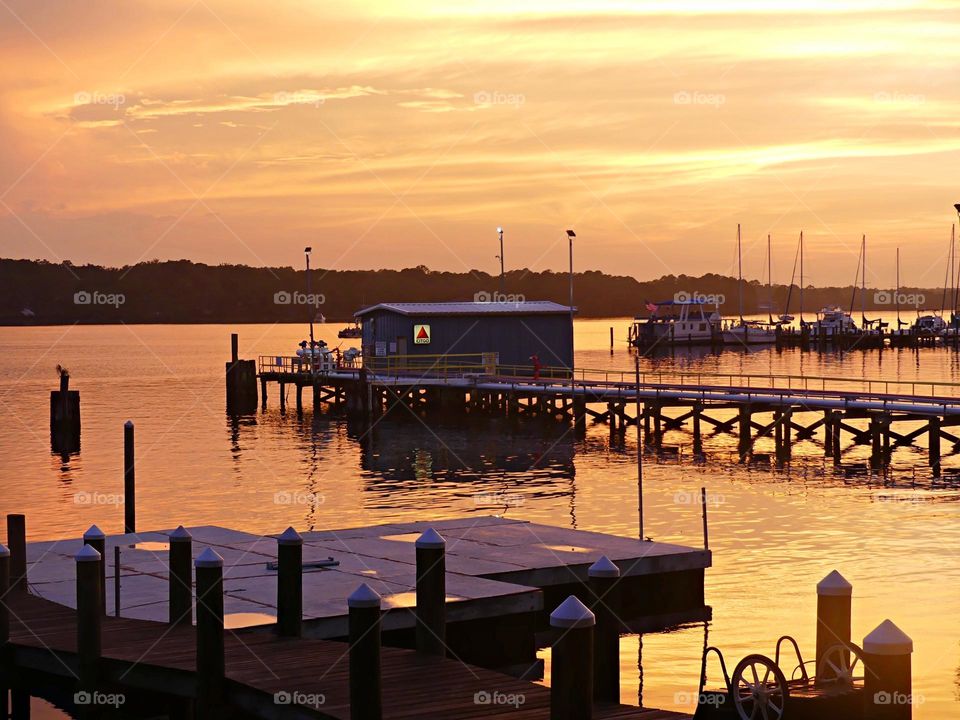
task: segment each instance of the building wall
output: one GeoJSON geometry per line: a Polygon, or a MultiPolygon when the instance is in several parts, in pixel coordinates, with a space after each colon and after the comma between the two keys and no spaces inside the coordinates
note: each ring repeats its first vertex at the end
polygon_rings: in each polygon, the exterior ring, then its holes
{"type": "Polygon", "coordinates": [[[416,355],[499,353],[500,364],[530,366],[529,356],[537,354],[543,366],[568,367],[572,366],[572,330],[569,316],[557,314],[506,315],[500,316],[408,316],[383,310],[363,316],[363,351],[368,358],[375,358],[376,341],[386,342],[387,355],[405,354],[416,355]],[[429,324],[431,332],[431,344],[414,344],[413,329],[416,324],[429,324]]]}

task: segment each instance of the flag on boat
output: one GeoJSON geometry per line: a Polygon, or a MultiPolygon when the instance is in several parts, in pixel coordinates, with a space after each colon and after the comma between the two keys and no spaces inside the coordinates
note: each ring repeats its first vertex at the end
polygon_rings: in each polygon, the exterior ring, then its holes
{"type": "Polygon", "coordinates": [[[658,305],[654,303],[648,302],[650,301],[645,301],[645,305],[647,310],[651,313],[655,313],[658,309],[658,305]]]}

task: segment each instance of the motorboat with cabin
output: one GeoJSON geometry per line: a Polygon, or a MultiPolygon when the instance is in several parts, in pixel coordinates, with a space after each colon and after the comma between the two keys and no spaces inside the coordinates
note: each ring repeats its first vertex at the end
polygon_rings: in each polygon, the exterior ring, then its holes
{"type": "Polygon", "coordinates": [[[684,301],[672,300],[646,304],[650,313],[648,317],[635,316],[631,337],[631,343],[639,347],[647,347],[677,345],[709,345],[722,343],[722,319],[716,307],[711,313],[705,301],[694,299],[684,301]]]}

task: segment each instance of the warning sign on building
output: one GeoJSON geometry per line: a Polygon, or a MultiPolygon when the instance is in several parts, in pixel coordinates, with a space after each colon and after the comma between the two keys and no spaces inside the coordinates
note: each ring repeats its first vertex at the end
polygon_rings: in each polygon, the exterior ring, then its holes
{"type": "Polygon", "coordinates": [[[430,344],[430,326],[423,324],[414,324],[414,344],[430,344]]]}

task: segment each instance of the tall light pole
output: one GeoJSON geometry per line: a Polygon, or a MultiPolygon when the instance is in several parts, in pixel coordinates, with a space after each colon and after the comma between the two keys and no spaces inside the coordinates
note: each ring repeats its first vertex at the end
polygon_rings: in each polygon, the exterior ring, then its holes
{"type": "Polygon", "coordinates": [[[503,227],[497,227],[497,231],[499,239],[500,249],[500,253],[498,257],[500,261],[500,292],[501,294],[505,293],[504,257],[503,232],[503,227]]]}
{"type": "MultiPolygon", "coordinates": [[[[572,230],[568,229],[566,232],[569,243],[569,305],[571,336],[571,368],[571,388],[573,392],[574,368],[574,340],[573,336],[574,310],[574,282],[573,249],[573,241],[577,234],[572,230]]],[[[571,395],[571,402],[574,400],[571,395]]]]}
{"type": "Polygon", "coordinates": [[[311,287],[310,256],[312,249],[311,245],[304,248],[306,260],[306,272],[307,298],[307,306],[310,307],[309,327],[310,343],[309,349],[310,353],[310,360],[311,374],[313,373],[314,365],[314,352],[315,348],[314,341],[314,330],[313,326],[314,310],[310,305],[311,287]]]}

